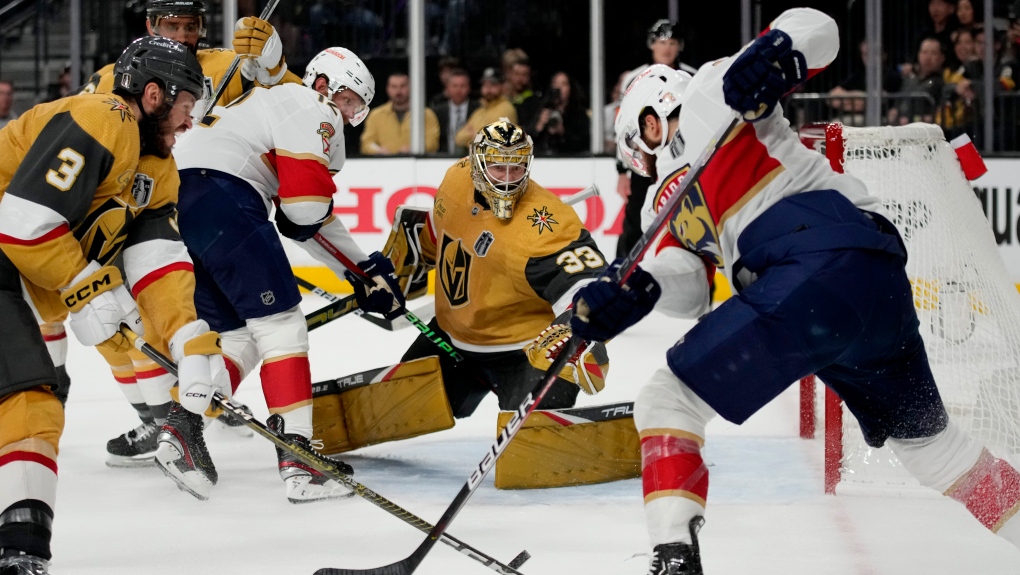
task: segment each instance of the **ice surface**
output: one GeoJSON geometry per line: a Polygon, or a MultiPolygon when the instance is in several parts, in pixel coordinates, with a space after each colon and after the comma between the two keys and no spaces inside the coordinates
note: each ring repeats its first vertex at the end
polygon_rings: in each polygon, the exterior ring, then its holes
{"type": "MultiPolygon", "coordinates": [[[[105,442],[139,423],[97,352],[80,347],[72,337],[68,363],[73,382],[59,461],[60,478],[53,545],[55,575],[219,574],[309,575],[320,567],[374,567],[406,557],[425,535],[362,499],[292,506],[287,502],[272,445],[261,438],[242,439],[214,425],[206,435],[220,478],[209,501],[201,502],[179,490],[155,468],[113,469],[104,466],[105,442]]],[[[710,426],[706,456],[712,464],[708,515],[701,542],[708,575],[793,575],[1014,574],[1020,572],[1020,551],[983,529],[961,506],[944,499],[837,497],[822,495],[822,442],[797,439],[797,393],[794,387],[740,428],[716,419],[710,426]]],[[[524,548],[534,556],[521,570],[530,575],[640,575],[646,572],[648,550],[639,479],[585,487],[521,491],[496,491],[489,476],[450,528],[453,535],[506,563],[524,548]]],[[[356,468],[356,479],[430,522],[438,519],[494,438],[496,405],[490,396],[473,416],[447,431],[402,442],[374,446],[343,458],[356,468]]],[[[311,333],[313,379],[335,377],[396,362],[415,336],[415,329],[389,332],[350,316],[311,333]]],[[[632,400],[648,375],[664,363],[663,351],[691,325],[654,314],[608,346],[613,361],[605,392],[593,398],[581,396],[579,406],[632,400]]],[[[493,572],[439,544],[417,571],[422,574],[481,574],[493,572]]],[[[267,414],[256,375],[245,381],[238,395],[263,420],[267,414]]],[[[325,303],[310,296],[304,305],[308,311],[325,303]]]]}

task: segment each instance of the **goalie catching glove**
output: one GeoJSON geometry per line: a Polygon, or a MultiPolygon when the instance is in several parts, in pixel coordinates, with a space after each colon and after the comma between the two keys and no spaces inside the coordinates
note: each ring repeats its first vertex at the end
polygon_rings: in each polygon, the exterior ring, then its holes
{"type": "MultiPolygon", "coordinates": [[[[576,384],[588,395],[595,395],[604,388],[605,380],[609,367],[609,361],[607,351],[603,343],[582,342],[558,376],[576,384]]],[[[525,346],[524,350],[532,366],[543,371],[548,369],[565,347],[572,334],[570,327],[563,324],[554,324],[542,331],[536,339],[525,346]]]]}
{"type": "Polygon", "coordinates": [[[219,392],[230,399],[231,394],[231,385],[222,354],[219,334],[209,330],[208,324],[203,320],[197,320],[180,327],[171,339],[169,345],[172,358],[177,363],[179,384],[178,399],[182,406],[190,412],[201,414],[207,411],[214,393],[219,392]]]}
{"type": "Polygon", "coordinates": [[[240,18],[236,23],[232,45],[239,58],[243,58],[242,72],[244,76],[252,80],[256,80],[263,85],[273,85],[279,82],[287,71],[287,67],[282,50],[282,44],[279,34],[269,22],[255,17],[240,18]]]}
{"type": "Polygon", "coordinates": [[[402,316],[406,301],[398,280],[395,275],[393,263],[380,252],[373,252],[368,259],[356,265],[369,277],[367,283],[350,271],[346,271],[345,275],[354,287],[354,292],[360,309],[366,312],[378,313],[389,320],[402,316]]]}
{"type": "Polygon", "coordinates": [[[61,291],[62,300],[69,311],[70,327],[81,344],[88,346],[101,346],[111,351],[122,353],[131,348],[131,344],[119,331],[122,323],[128,325],[139,337],[145,334],[136,304],[129,291],[124,287],[122,275],[118,269],[112,266],[102,266],[93,260],[73,279],[68,287],[61,291]]]}

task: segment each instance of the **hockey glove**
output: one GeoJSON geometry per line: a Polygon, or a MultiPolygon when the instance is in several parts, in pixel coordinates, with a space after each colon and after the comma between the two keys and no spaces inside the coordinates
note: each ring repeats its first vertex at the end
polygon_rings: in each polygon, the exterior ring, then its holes
{"type": "Polygon", "coordinates": [[[751,43],[733,62],[722,78],[725,103],[741,114],[745,120],[753,122],[768,116],[783,95],[807,79],[807,63],[802,53],[793,49],[793,42],[789,35],[779,30],[770,30],[751,43]]]}
{"type": "Polygon", "coordinates": [[[393,263],[380,252],[373,252],[366,261],[358,263],[358,267],[375,283],[371,287],[367,286],[350,271],[346,271],[345,275],[354,287],[354,291],[360,310],[382,314],[385,319],[394,319],[403,314],[405,303],[405,298],[395,273],[393,263]]]}
{"type": "Polygon", "coordinates": [[[214,393],[218,391],[228,398],[231,396],[231,387],[222,352],[219,333],[209,330],[208,324],[203,320],[195,320],[178,329],[171,339],[169,344],[171,355],[178,367],[178,400],[184,408],[191,412],[201,414],[207,412],[214,393]]]}
{"type": "Polygon", "coordinates": [[[573,302],[574,315],[571,319],[570,324],[573,334],[587,341],[606,342],[636,323],[651,311],[661,294],[661,288],[652,275],[638,266],[622,285],[615,282],[613,278],[616,271],[622,263],[622,259],[617,259],[603,273],[598,280],[587,284],[574,295],[573,302]]]}
{"type": "Polygon", "coordinates": [[[245,77],[253,80],[257,80],[264,85],[274,85],[282,78],[287,69],[282,50],[282,44],[279,34],[269,22],[255,17],[247,17],[237,20],[232,45],[238,56],[244,60],[242,71],[245,77]]]}
{"type": "Polygon", "coordinates": [[[124,352],[131,348],[131,344],[118,332],[122,323],[127,325],[140,336],[144,335],[142,321],[135,302],[130,293],[124,286],[120,271],[112,266],[101,267],[97,261],[92,261],[74,278],[69,286],[61,291],[61,298],[69,311],[70,327],[81,344],[89,346],[102,346],[109,351],[124,352]]]}
{"type": "MultiPolygon", "coordinates": [[[[604,344],[599,342],[592,343],[582,342],[558,376],[578,385],[586,395],[595,395],[604,388],[605,380],[609,367],[609,360],[604,344]]],[[[554,324],[542,331],[537,338],[525,346],[524,350],[532,366],[543,371],[547,370],[565,347],[572,334],[570,327],[563,324],[554,324]]]]}

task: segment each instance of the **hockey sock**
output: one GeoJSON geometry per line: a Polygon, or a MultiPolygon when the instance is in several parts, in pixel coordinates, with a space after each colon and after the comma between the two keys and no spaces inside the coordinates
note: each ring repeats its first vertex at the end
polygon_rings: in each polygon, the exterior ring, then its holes
{"type": "Polygon", "coordinates": [[[135,374],[139,388],[151,412],[153,418],[158,426],[162,426],[169,414],[172,399],[170,394],[170,390],[176,382],[176,378],[165,370],[149,360],[143,362],[136,359],[134,360],[135,374]]]}
{"type": "Polygon", "coordinates": [[[68,343],[65,329],[62,322],[40,324],[40,329],[49,354],[57,372],[58,380],[58,386],[53,391],[62,404],[65,404],[69,393],[70,380],[65,367],[68,343]]]}
{"type": "Polygon", "coordinates": [[[126,353],[118,353],[101,346],[97,348],[110,367],[113,376],[124,396],[136,411],[143,422],[149,423],[154,421],[152,413],[144,398],[141,390],[138,385],[133,362],[130,356],[126,353]]]}
{"type": "Polygon", "coordinates": [[[696,395],[666,367],[658,370],[641,390],[635,402],[635,423],[641,439],[642,471],[643,491],[648,529],[652,545],[679,542],[693,544],[688,523],[697,515],[704,515],[709,483],[708,472],[701,453],[706,424],[715,414],[714,410],[696,395]]]}
{"type": "Polygon", "coordinates": [[[310,368],[307,355],[302,354],[264,360],[260,373],[263,390],[270,413],[280,414],[284,419],[286,433],[296,433],[308,438],[312,437],[312,398],[310,368]]]}

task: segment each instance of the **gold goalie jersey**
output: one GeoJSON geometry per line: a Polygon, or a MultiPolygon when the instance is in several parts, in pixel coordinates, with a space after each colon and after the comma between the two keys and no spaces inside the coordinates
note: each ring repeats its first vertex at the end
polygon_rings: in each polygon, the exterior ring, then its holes
{"type": "Polygon", "coordinates": [[[449,334],[457,346],[468,351],[491,352],[519,350],[554,320],[558,312],[566,309],[579,281],[595,278],[605,269],[605,262],[593,239],[572,208],[534,181],[529,181],[527,190],[517,202],[511,220],[499,220],[492,213],[482,197],[475,192],[471,176],[471,163],[466,157],[449,169],[437,192],[432,213],[432,236],[422,243],[425,260],[436,261],[436,316],[440,327],[449,334]]]}
{"type": "Polygon", "coordinates": [[[58,294],[92,259],[106,266],[123,252],[125,277],[141,307],[161,312],[147,317],[158,334],[173,334],[178,327],[194,319],[193,294],[193,266],[176,228],[175,203],[179,181],[174,163],[148,155],[139,160],[140,137],[137,124],[127,104],[116,95],[86,94],[37,106],[0,131],[0,273],[17,269],[36,310],[45,322],[63,321],[67,311],[58,294]],[[161,299],[175,302],[173,306],[156,303],[161,299]]]}
{"type": "MultiPolygon", "coordinates": [[[[234,51],[220,48],[198,50],[196,55],[205,76],[205,90],[207,98],[211,97],[217,86],[226,73],[236,55],[234,51]]],[[[238,72],[234,74],[216,105],[227,105],[253,87],[263,85],[258,82],[244,77],[239,68],[238,72]]],[[[110,93],[113,89],[113,70],[114,64],[111,63],[92,74],[88,82],[81,91],[85,93],[110,93]]],[[[300,78],[288,71],[279,83],[300,83],[300,78]]],[[[208,107],[202,102],[198,102],[194,108],[201,114],[208,107]]]]}

